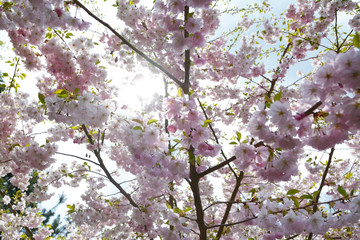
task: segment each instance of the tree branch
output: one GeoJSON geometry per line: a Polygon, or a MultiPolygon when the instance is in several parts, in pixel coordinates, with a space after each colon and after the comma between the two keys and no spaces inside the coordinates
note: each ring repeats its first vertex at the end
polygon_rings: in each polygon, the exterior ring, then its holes
{"type": "Polygon", "coordinates": [[[256,216],[251,218],[250,218],[240,221],[232,223],[224,224],[220,224],[211,226],[207,226],[208,229],[219,227],[223,226],[224,227],[231,226],[239,224],[253,220],[259,218],[256,216]]]}
{"type": "Polygon", "coordinates": [[[223,231],[225,227],[224,225],[227,221],[230,211],[239,189],[242,180],[244,176],[244,172],[242,171],[241,170],[239,177],[236,178],[236,184],[228,204],[227,205],[225,212],[218,231],[216,237],[217,240],[218,240],[221,238],[223,231]]]}
{"type": "Polygon", "coordinates": [[[194,149],[191,145],[188,151],[189,151],[190,174],[190,181],[188,181],[190,185],[193,195],[194,199],[194,203],[196,211],[196,215],[197,219],[196,220],[200,233],[200,240],[206,240],[207,238],[206,230],[207,230],[204,220],[204,213],[202,205],[199,184],[200,179],[199,175],[196,170],[196,163],[194,155],[194,149]]]}
{"type": "MultiPolygon", "coordinates": [[[[95,150],[93,151],[99,162],[99,165],[101,169],[102,169],[109,180],[121,193],[130,203],[132,206],[137,208],[140,209],[139,205],[136,203],[135,202],[132,198],[121,186],[111,175],[104,163],[99,150],[95,150]]],[[[82,127],[90,143],[90,144],[94,145],[94,142],[85,125],[83,123],[82,127]]]]}
{"type": "Polygon", "coordinates": [[[237,158],[234,156],[229,159],[223,162],[221,162],[221,163],[206,170],[198,174],[199,178],[201,178],[210,173],[216,171],[216,170],[221,168],[226,165],[235,160],[237,158]]]}
{"type": "MultiPolygon", "coordinates": [[[[16,63],[14,73],[11,81],[9,87],[8,93],[10,93],[11,88],[16,86],[14,84],[14,83],[17,70],[17,69],[19,62],[20,58],[18,58],[16,63]]],[[[16,91],[16,88],[15,89],[16,91]]]]}
{"type": "Polygon", "coordinates": [[[307,116],[314,113],[312,112],[317,109],[317,108],[323,104],[321,103],[323,102],[319,101],[316,103],[310,108],[304,112],[304,115],[307,116]]]}
{"type": "Polygon", "coordinates": [[[77,0],[73,0],[73,3],[80,7],[81,8],[88,14],[93,18],[104,26],[108,29],[115,35],[126,45],[139,55],[149,63],[158,69],[166,75],[182,88],[184,84],[180,81],[173,75],[165,69],[165,68],[154,61],[133,45],[128,41],[114,29],[107,23],[102,20],[96,16],[81,3],[77,0]]]}
{"type": "Polygon", "coordinates": [[[77,158],[81,160],[90,162],[98,166],[99,166],[99,164],[91,160],[77,156],[75,155],[58,152],[55,152],[55,154],[58,154],[71,157],[77,158]]]}
{"type": "MultiPolygon", "coordinates": [[[[330,152],[329,157],[327,164],[327,165],[323,174],[323,175],[318,191],[314,204],[313,208],[313,212],[314,214],[317,210],[318,200],[319,202],[321,192],[323,187],[325,183],[326,178],[330,167],[332,158],[334,151],[334,147],[332,147],[330,152]]],[[[313,235],[312,231],[311,233],[309,233],[307,240],[311,240],[313,235]]]]}
{"type": "MultiPolygon", "coordinates": [[[[190,49],[186,49],[188,50],[185,50],[185,62],[184,60],[185,75],[184,84],[182,88],[184,92],[184,94],[188,94],[189,93],[190,85],[190,68],[191,64],[190,55],[190,49]]],[[[187,22],[189,13],[189,7],[187,6],[185,6],[184,17],[185,23],[187,22]]],[[[187,30],[185,28],[184,31],[184,37],[187,38],[189,37],[189,34],[187,30]]]]}
{"type": "MultiPolygon", "coordinates": [[[[217,137],[214,129],[213,128],[211,123],[208,124],[208,125],[215,139],[215,142],[220,145],[219,141],[217,137]]],[[[200,100],[199,99],[198,97],[197,99],[199,104],[206,119],[207,120],[209,120],[208,116],[200,100]]],[[[237,175],[233,168],[232,168],[230,164],[228,164],[228,165],[230,169],[234,175],[236,178],[237,176],[237,175]]],[[[221,153],[225,160],[228,160],[223,150],[221,148],[221,153]]]]}

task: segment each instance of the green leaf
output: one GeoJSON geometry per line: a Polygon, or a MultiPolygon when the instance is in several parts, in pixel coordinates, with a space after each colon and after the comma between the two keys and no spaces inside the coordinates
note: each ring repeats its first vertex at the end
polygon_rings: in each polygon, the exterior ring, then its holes
{"type": "Polygon", "coordinates": [[[233,141],[228,144],[235,145],[239,143],[233,141]]]}
{"type": "Polygon", "coordinates": [[[17,144],[12,144],[14,145],[10,146],[9,151],[11,151],[16,147],[21,147],[20,144],[16,143],[17,144]]]}
{"type": "Polygon", "coordinates": [[[53,93],[57,95],[58,94],[63,94],[68,93],[68,91],[63,89],[59,89],[55,91],[55,92],[53,93]]]}
{"type": "Polygon", "coordinates": [[[68,96],[69,95],[65,93],[63,94],[58,94],[57,97],[62,98],[67,98],[68,96]]]}
{"type": "Polygon", "coordinates": [[[183,213],[181,209],[177,207],[176,206],[173,210],[174,212],[180,215],[183,215],[183,213]]]}
{"type": "Polygon", "coordinates": [[[281,97],[281,91],[279,92],[276,94],[275,93],[274,100],[275,101],[280,101],[281,97]]]}
{"type": "Polygon", "coordinates": [[[180,87],[178,89],[178,96],[181,97],[182,97],[182,91],[180,87]]]}
{"type": "Polygon", "coordinates": [[[266,95],[265,94],[265,98],[266,102],[272,104],[273,103],[271,99],[266,95]]]}
{"type": "Polygon", "coordinates": [[[75,211],[75,204],[69,205],[68,203],[67,208],[70,209],[66,212],[69,214],[76,212],[75,211]]]}
{"type": "Polygon", "coordinates": [[[189,206],[187,206],[184,210],[184,212],[187,212],[192,210],[193,209],[189,206]]]}
{"type": "Polygon", "coordinates": [[[292,196],[291,199],[293,200],[294,204],[297,208],[300,206],[298,199],[294,196],[292,196]]]}
{"type": "Polygon", "coordinates": [[[241,137],[242,137],[240,132],[236,132],[238,142],[239,141],[240,142],[241,141],[241,137]]]}
{"type": "Polygon", "coordinates": [[[300,199],[308,199],[312,200],[313,198],[314,197],[310,194],[307,194],[300,196],[300,199]]]}
{"type": "Polygon", "coordinates": [[[136,126],[132,129],[137,130],[141,130],[142,131],[143,130],[142,127],[138,126],[136,126]]]}
{"type": "Polygon", "coordinates": [[[2,73],[3,77],[8,77],[9,76],[8,73],[3,73],[3,75],[2,73]]]}
{"type": "Polygon", "coordinates": [[[45,102],[45,96],[43,94],[39,93],[38,94],[39,102],[43,104],[43,105],[47,104],[45,102]]]}
{"type": "Polygon", "coordinates": [[[358,48],[360,48],[360,36],[358,32],[357,31],[354,35],[353,40],[353,45],[358,48]]]}
{"type": "Polygon", "coordinates": [[[66,32],[65,38],[70,38],[71,36],[75,36],[71,33],[69,31],[67,34],[66,32]]]}
{"type": "Polygon", "coordinates": [[[208,119],[204,121],[204,123],[205,125],[213,122],[212,120],[208,119]]]}
{"type": "Polygon", "coordinates": [[[74,92],[75,94],[79,93],[80,89],[79,88],[75,88],[74,92]]]}
{"type": "Polygon", "coordinates": [[[287,193],[287,195],[296,195],[294,194],[301,192],[299,190],[295,189],[290,189],[287,193]]]}
{"type": "Polygon", "coordinates": [[[340,185],[339,184],[337,190],[342,196],[347,197],[348,197],[348,194],[344,188],[345,187],[343,187],[340,185]]]}
{"type": "Polygon", "coordinates": [[[150,119],[147,123],[147,125],[149,125],[153,123],[159,121],[155,119],[150,119]]]}

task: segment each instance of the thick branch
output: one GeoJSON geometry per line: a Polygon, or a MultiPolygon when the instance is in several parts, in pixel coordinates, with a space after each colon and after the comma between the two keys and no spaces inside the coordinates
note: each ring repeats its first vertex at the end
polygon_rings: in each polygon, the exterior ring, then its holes
{"type": "MultiPolygon", "coordinates": [[[[185,72],[185,78],[183,88],[184,94],[188,94],[189,93],[190,85],[190,67],[191,63],[190,56],[190,49],[186,49],[188,50],[185,50],[185,60],[184,64],[185,72]]],[[[186,23],[188,19],[189,11],[189,7],[187,6],[185,6],[184,16],[185,22],[186,23]]],[[[185,28],[184,30],[184,37],[187,38],[189,37],[189,34],[185,28]]]]}
{"type": "Polygon", "coordinates": [[[221,237],[225,227],[224,225],[227,221],[230,211],[239,189],[242,180],[244,176],[244,172],[242,171],[241,170],[239,177],[236,178],[236,184],[228,204],[227,205],[225,212],[218,231],[217,234],[216,239],[219,240],[221,237]]]}
{"type": "Polygon", "coordinates": [[[166,75],[182,88],[184,84],[180,81],[163,67],[154,61],[133,45],[128,41],[114,29],[107,23],[102,20],[96,16],[81,3],[77,0],[73,0],[73,1],[76,5],[80,7],[86,12],[93,18],[107,28],[114,34],[126,45],[143,58],[149,63],[158,69],[166,75]]]}
{"type": "Polygon", "coordinates": [[[200,234],[200,240],[206,240],[207,238],[206,230],[207,230],[204,220],[204,213],[201,200],[199,184],[200,177],[196,170],[196,162],[193,156],[194,156],[194,149],[191,145],[189,150],[190,166],[190,181],[188,181],[190,185],[193,195],[194,199],[194,203],[196,211],[196,217],[197,217],[196,221],[199,228],[200,234]]]}

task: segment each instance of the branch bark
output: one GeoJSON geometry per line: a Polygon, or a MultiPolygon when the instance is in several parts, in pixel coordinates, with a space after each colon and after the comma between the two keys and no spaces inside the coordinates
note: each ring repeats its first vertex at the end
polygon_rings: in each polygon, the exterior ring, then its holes
{"type": "Polygon", "coordinates": [[[207,234],[206,232],[207,228],[205,224],[204,218],[204,214],[200,193],[199,183],[200,179],[199,175],[196,171],[196,162],[193,156],[194,156],[194,149],[191,145],[189,149],[190,169],[190,181],[188,181],[190,185],[193,195],[194,199],[194,203],[196,211],[196,215],[197,219],[196,220],[200,233],[200,240],[206,240],[207,238],[207,234]]]}
{"type": "MultiPolygon", "coordinates": [[[[182,88],[184,92],[184,94],[188,94],[189,93],[190,85],[190,68],[191,64],[190,55],[190,49],[186,49],[188,50],[185,50],[185,62],[184,60],[185,75],[184,84],[182,88]]],[[[189,13],[189,7],[187,6],[185,6],[184,17],[185,23],[187,22],[189,13]]],[[[189,33],[188,32],[185,28],[184,31],[184,37],[187,38],[189,37],[189,33]]]]}

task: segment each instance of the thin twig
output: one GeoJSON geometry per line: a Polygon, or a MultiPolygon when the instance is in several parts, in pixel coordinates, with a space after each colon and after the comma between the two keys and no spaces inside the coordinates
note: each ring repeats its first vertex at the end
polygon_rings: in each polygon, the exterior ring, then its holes
{"type": "MultiPolygon", "coordinates": [[[[111,174],[106,167],[100,154],[100,151],[96,150],[93,151],[98,160],[100,168],[104,171],[106,176],[109,180],[122,194],[128,200],[132,206],[140,210],[141,210],[139,206],[132,198],[130,194],[125,191],[117,181],[113,178],[111,174]]],[[[85,134],[88,139],[90,143],[90,144],[94,145],[95,144],[92,137],[89,133],[86,126],[83,123],[82,128],[84,130],[85,134]]]]}
{"type": "MultiPolygon", "coordinates": [[[[216,143],[220,145],[219,141],[213,128],[211,123],[208,124],[210,129],[211,130],[216,142],[216,143]]],[[[206,119],[207,120],[209,120],[208,116],[200,100],[199,99],[198,97],[197,99],[199,104],[206,119]]],[[[234,175],[236,178],[237,176],[237,175],[235,171],[233,169],[229,163],[228,164],[228,165],[230,169],[234,175]]],[[[228,160],[225,154],[221,148],[221,153],[225,160],[228,160]]]]}
{"type": "Polygon", "coordinates": [[[81,160],[90,162],[98,166],[100,166],[99,164],[91,160],[84,158],[74,155],[65,153],[57,152],[54,153],[57,154],[58,154],[71,157],[77,158],[81,160]]]}
{"type": "Polygon", "coordinates": [[[16,74],[19,61],[20,61],[20,58],[18,58],[16,63],[14,73],[11,81],[9,87],[8,93],[10,93],[11,88],[14,87],[15,87],[14,84],[16,74]]]}

